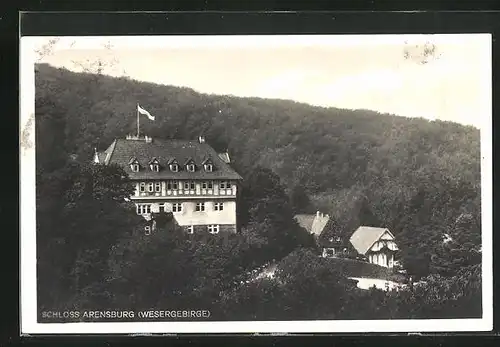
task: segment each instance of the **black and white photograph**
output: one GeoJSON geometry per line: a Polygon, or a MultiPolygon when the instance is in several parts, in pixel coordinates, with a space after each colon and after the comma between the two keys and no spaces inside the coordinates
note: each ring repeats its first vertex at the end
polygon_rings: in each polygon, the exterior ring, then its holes
{"type": "Polygon", "coordinates": [[[492,271],[491,34],[370,35],[124,36],[34,36],[21,38],[20,190],[21,194],[21,331],[27,333],[205,333],[487,331],[492,329],[492,271]]]}

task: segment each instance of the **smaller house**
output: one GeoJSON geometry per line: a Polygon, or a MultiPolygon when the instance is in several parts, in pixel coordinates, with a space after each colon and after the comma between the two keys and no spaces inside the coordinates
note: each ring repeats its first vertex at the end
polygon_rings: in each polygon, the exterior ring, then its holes
{"type": "Polygon", "coordinates": [[[396,244],[394,235],[386,228],[364,226],[360,226],[351,236],[350,241],[352,245],[358,253],[366,257],[370,263],[390,268],[394,267],[395,263],[394,256],[398,249],[396,244]]]}
{"type": "Polygon", "coordinates": [[[330,220],[330,216],[319,211],[314,214],[301,214],[294,216],[299,225],[305,229],[314,236],[318,245],[322,250],[322,257],[334,257],[340,254],[346,254],[348,248],[345,244],[344,240],[339,236],[325,236],[323,232],[324,232],[327,225],[330,220]]]}

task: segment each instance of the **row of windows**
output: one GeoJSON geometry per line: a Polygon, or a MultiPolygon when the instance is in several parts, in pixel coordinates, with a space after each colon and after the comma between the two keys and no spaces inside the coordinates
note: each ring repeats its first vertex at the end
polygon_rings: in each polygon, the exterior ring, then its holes
{"type": "MultiPolygon", "coordinates": [[[[195,185],[196,187],[195,181],[186,181],[180,184],[178,181],[166,181],[166,190],[180,190],[179,186],[185,190],[195,190],[195,185]]],[[[148,183],[144,182],[140,182],[139,187],[139,192],[161,192],[161,182],[150,182],[148,183]]],[[[201,181],[201,189],[213,189],[214,184],[213,181],[201,181]]],[[[222,181],[218,183],[220,189],[231,189],[231,182],[222,181]]]]}
{"type": "MultiPolygon", "coordinates": [[[[151,171],[158,172],[160,171],[160,166],[158,163],[154,163],[149,165],[151,171]]],[[[136,162],[130,165],[132,171],[135,172],[139,172],[141,168],[141,166],[136,162]]],[[[170,164],[169,167],[170,171],[175,172],[179,172],[180,168],[178,164],[170,164]]],[[[197,168],[196,165],[192,164],[188,164],[185,169],[189,172],[195,172],[197,168]]],[[[208,172],[213,172],[214,168],[212,164],[204,164],[203,166],[205,171],[208,172]]]]}
{"type": "MultiPolygon", "coordinates": [[[[207,227],[207,231],[212,234],[216,234],[219,233],[220,229],[220,226],[218,225],[208,225],[207,227]]],[[[194,226],[192,225],[188,226],[187,225],[186,229],[188,233],[193,234],[194,232],[194,226]]],[[[152,227],[148,225],[149,226],[145,226],[145,233],[146,235],[150,235],[151,233],[152,227]]]]}
{"type": "MultiPolygon", "coordinates": [[[[136,210],[138,215],[151,213],[151,204],[136,204],[136,210]]],[[[197,202],[195,208],[195,212],[202,212],[206,211],[206,202],[197,202]]],[[[183,203],[172,203],[172,212],[182,212],[183,208],[183,203]]],[[[224,202],[215,202],[213,206],[214,206],[214,211],[224,211],[224,202]]],[[[160,212],[166,212],[165,205],[160,203],[160,212]]]]}
{"type": "MultiPolygon", "coordinates": [[[[218,225],[208,225],[207,227],[207,231],[212,234],[216,234],[219,233],[220,229],[220,226],[218,225]]],[[[187,231],[191,234],[194,233],[194,226],[192,225],[186,227],[187,231]]]]}

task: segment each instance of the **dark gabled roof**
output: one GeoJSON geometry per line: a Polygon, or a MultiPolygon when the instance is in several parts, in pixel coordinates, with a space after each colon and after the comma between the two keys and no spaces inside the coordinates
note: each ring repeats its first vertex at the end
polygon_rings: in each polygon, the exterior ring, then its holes
{"type": "Polygon", "coordinates": [[[203,166],[205,164],[212,164],[213,162],[211,158],[210,157],[206,157],[202,162],[203,166]]]}
{"type": "Polygon", "coordinates": [[[154,162],[159,162],[157,158],[155,157],[154,157],[147,163],[149,164],[156,163],[154,162]]]}
{"type": "Polygon", "coordinates": [[[189,159],[188,157],[184,163],[184,165],[185,165],[192,164],[190,163],[196,164],[194,160],[192,159],[194,158],[189,157],[189,159]]]}
{"type": "Polygon", "coordinates": [[[139,161],[137,159],[136,157],[132,157],[129,161],[128,163],[129,165],[139,161]]]}
{"type": "Polygon", "coordinates": [[[131,179],[217,179],[238,180],[242,179],[240,175],[234,171],[231,167],[220,158],[212,147],[206,143],[200,143],[197,141],[175,140],[165,140],[153,139],[150,143],[143,140],[123,139],[116,139],[105,152],[107,157],[105,164],[116,164],[123,167],[131,179]],[[156,172],[146,169],[134,173],[129,166],[130,159],[135,157],[144,166],[153,158],[157,158],[160,165],[178,162],[186,162],[191,158],[195,164],[200,163],[207,157],[212,157],[214,168],[212,172],[201,170],[194,172],[188,172],[182,168],[177,172],[173,172],[167,168],[156,172]]]}
{"type": "Polygon", "coordinates": [[[377,241],[387,232],[393,237],[394,237],[387,228],[373,227],[365,226],[361,226],[351,235],[350,241],[353,246],[360,254],[365,255],[372,246],[377,241]]]}

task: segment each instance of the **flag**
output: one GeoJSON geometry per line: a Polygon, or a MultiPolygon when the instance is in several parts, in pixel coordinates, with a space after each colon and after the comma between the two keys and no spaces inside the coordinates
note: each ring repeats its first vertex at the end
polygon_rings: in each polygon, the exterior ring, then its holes
{"type": "Polygon", "coordinates": [[[150,113],[141,107],[139,106],[141,105],[137,104],[137,109],[139,113],[145,115],[151,120],[155,120],[155,117],[150,114],[150,113]]]}

